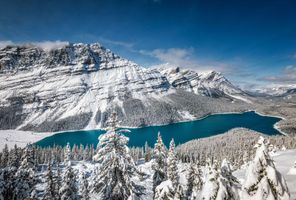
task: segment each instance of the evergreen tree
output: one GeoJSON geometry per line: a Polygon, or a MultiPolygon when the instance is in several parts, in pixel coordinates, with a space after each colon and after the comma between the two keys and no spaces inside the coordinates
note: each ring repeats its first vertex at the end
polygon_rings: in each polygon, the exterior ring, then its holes
{"type": "Polygon", "coordinates": [[[15,174],[17,173],[17,169],[14,167],[5,167],[7,168],[0,169],[0,175],[1,187],[0,191],[1,191],[0,197],[3,198],[5,199],[3,200],[10,199],[16,199],[15,188],[15,174]]]}
{"type": "Polygon", "coordinates": [[[129,149],[127,146],[128,140],[129,139],[120,133],[128,130],[116,131],[117,127],[116,120],[117,120],[115,112],[113,113],[109,122],[109,126],[106,133],[99,136],[98,151],[94,157],[94,161],[100,163],[100,167],[94,181],[93,192],[97,194],[98,199],[106,200],[104,199],[112,200],[116,200],[127,199],[134,195],[138,195],[142,194],[142,189],[134,183],[135,182],[130,179],[138,174],[136,167],[132,158],[129,153],[129,149]]]}
{"type": "Polygon", "coordinates": [[[21,166],[19,166],[23,169],[30,169],[35,170],[36,164],[35,165],[34,151],[34,147],[33,149],[32,145],[27,145],[25,149],[24,150],[22,158],[21,166]]]}
{"type": "Polygon", "coordinates": [[[83,173],[82,176],[82,180],[81,182],[82,186],[81,197],[82,195],[82,200],[89,200],[89,187],[87,178],[85,173],[83,173]]]}
{"type": "Polygon", "coordinates": [[[236,177],[235,178],[232,174],[233,169],[229,161],[226,160],[228,159],[224,159],[222,162],[221,169],[221,174],[219,183],[220,183],[220,188],[222,188],[226,188],[223,191],[220,189],[220,195],[227,199],[234,200],[238,200],[241,187],[240,183],[239,182],[236,177]],[[223,187],[221,185],[222,183],[223,185],[223,187]]]}
{"type": "Polygon", "coordinates": [[[3,176],[4,176],[4,175],[3,171],[5,170],[0,169],[0,200],[5,200],[4,195],[5,193],[6,183],[3,176]]]}
{"type": "Polygon", "coordinates": [[[174,200],[175,198],[175,189],[171,180],[167,180],[165,181],[164,181],[157,186],[155,190],[154,200],[174,200]]]}
{"type": "Polygon", "coordinates": [[[168,151],[167,168],[167,176],[172,182],[174,187],[177,187],[179,183],[178,169],[177,164],[177,160],[175,150],[175,143],[173,139],[172,139],[170,143],[169,152],[168,151]]]}
{"type": "Polygon", "coordinates": [[[38,200],[37,192],[35,187],[34,187],[30,195],[30,200],[38,200]]]}
{"type": "Polygon", "coordinates": [[[56,172],[54,176],[53,176],[54,192],[54,196],[56,200],[60,200],[61,198],[60,194],[59,193],[59,189],[60,189],[62,184],[61,173],[59,163],[57,163],[56,166],[56,172]]]}
{"type": "Polygon", "coordinates": [[[49,161],[46,175],[46,188],[45,190],[43,199],[46,200],[54,200],[55,198],[55,187],[53,179],[53,175],[51,163],[49,161]]]}
{"type": "Polygon", "coordinates": [[[262,136],[261,136],[258,142],[255,147],[256,147],[256,154],[254,160],[250,164],[247,170],[246,179],[243,190],[242,195],[242,200],[253,199],[260,199],[265,200],[269,199],[284,200],[289,200],[289,193],[286,182],[284,178],[276,168],[273,161],[270,157],[268,153],[266,145],[268,144],[262,136]]]}
{"type": "Polygon", "coordinates": [[[14,181],[15,179],[14,190],[16,198],[17,199],[24,199],[30,196],[33,188],[36,183],[35,176],[35,172],[34,155],[33,150],[31,145],[27,145],[24,151],[22,158],[21,164],[15,175],[14,181]]]}
{"type": "Polygon", "coordinates": [[[158,136],[157,141],[155,144],[153,154],[153,158],[152,169],[154,170],[153,179],[153,191],[155,192],[156,187],[162,182],[165,180],[166,180],[166,166],[167,168],[166,159],[166,148],[164,144],[163,143],[160,133],[158,133],[158,136]]]}
{"type": "Polygon", "coordinates": [[[19,166],[19,161],[20,159],[18,149],[16,144],[14,147],[15,148],[11,150],[9,154],[8,164],[6,164],[10,167],[13,167],[18,168],[19,166]]]}
{"type": "Polygon", "coordinates": [[[188,172],[187,181],[187,198],[190,199],[194,200],[198,199],[199,196],[203,186],[202,175],[203,175],[199,163],[198,163],[195,165],[194,163],[190,163],[189,174],[188,172]]]}
{"type": "Polygon", "coordinates": [[[71,148],[69,143],[68,142],[64,151],[64,163],[65,165],[69,165],[70,164],[71,166],[71,148]]]}
{"type": "MultiPolygon", "coordinates": [[[[206,200],[213,200],[217,199],[219,187],[219,175],[218,171],[217,164],[215,161],[212,165],[207,164],[207,166],[205,176],[205,182],[203,186],[203,188],[201,192],[201,199],[206,200]]],[[[213,161],[209,162],[212,163],[212,162],[213,161]]]]}
{"type": "Polygon", "coordinates": [[[151,153],[150,148],[147,141],[146,140],[144,148],[144,152],[145,162],[149,162],[151,159],[151,153]]]}
{"type": "Polygon", "coordinates": [[[65,172],[63,178],[62,185],[59,191],[61,199],[62,200],[77,200],[79,199],[78,190],[76,184],[76,176],[69,162],[69,165],[66,167],[65,172]]]}
{"type": "Polygon", "coordinates": [[[6,143],[2,152],[1,161],[1,167],[3,168],[7,166],[9,158],[9,152],[7,144],[6,143]]]}
{"type": "Polygon", "coordinates": [[[174,188],[176,188],[175,191],[174,199],[177,200],[181,200],[185,199],[185,196],[183,187],[179,184],[178,183],[177,187],[174,188]]]}
{"type": "Polygon", "coordinates": [[[88,158],[90,158],[89,153],[90,153],[89,150],[90,152],[89,147],[90,146],[86,145],[83,152],[83,158],[81,158],[85,161],[89,161],[92,160],[88,158]]]}

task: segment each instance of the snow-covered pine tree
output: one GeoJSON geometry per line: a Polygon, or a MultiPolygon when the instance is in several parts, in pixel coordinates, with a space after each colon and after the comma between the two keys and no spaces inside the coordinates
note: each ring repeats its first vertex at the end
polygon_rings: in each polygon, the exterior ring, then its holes
{"type": "Polygon", "coordinates": [[[77,161],[78,159],[79,161],[79,157],[78,153],[79,155],[79,150],[77,145],[75,144],[74,143],[72,150],[72,154],[73,160],[77,161]]]}
{"type": "Polygon", "coordinates": [[[175,150],[175,143],[173,138],[170,143],[169,152],[168,150],[167,167],[167,178],[171,180],[173,184],[173,185],[176,189],[179,183],[179,177],[178,173],[177,160],[175,150]]]}
{"type": "Polygon", "coordinates": [[[221,186],[219,187],[227,189],[222,191],[220,188],[220,196],[221,194],[223,197],[224,198],[233,200],[237,200],[239,199],[239,195],[241,188],[241,186],[237,178],[232,175],[233,168],[228,160],[226,159],[225,158],[222,162],[221,167],[221,174],[220,178],[219,183],[223,185],[223,187],[221,186]]]}
{"type": "Polygon", "coordinates": [[[35,162],[34,153],[34,149],[31,144],[30,144],[26,146],[23,153],[22,160],[20,168],[26,169],[30,169],[35,170],[35,166],[36,166],[35,162]]]}
{"type": "Polygon", "coordinates": [[[2,152],[1,161],[1,166],[0,164],[1,168],[2,168],[6,167],[8,163],[9,157],[9,152],[7,144],[6,143],[2,152]]]}
{"type": "Polygon", "coordinates": [[[17,145],[14,145],[14,148],[10,151],[9,156],[8,162],[7,166],[11,167],[15,167],[18,168],[19,166],[19,162],[20,158],[19,156],[18,149],[17,145]]]}
{"type": "Polygon", "coordinates": [[[14,193],[15,199],[24,199],[30,197],[33,188],[36,183],[35,176],[35,165],[34,160],[35,162],[33,149],[31,145],[27,145],[23,153],[21,164],[14,177],[14,193]]]}
{"type": "Polygon", "coordinates": [[[55,199],[60,200],[61,198],[60,194],[59,193],[59,189],[60,189],[62,184],[61,171],[59,164],[60,163],[56,163],[56,171],[53,176],[54,191],[54,195],[55,199]]]}
{"type": "Polygon", "coordinates": [[[48,166],[46,174],[46,186],[43,198],[45,200],[54,200],[55,198],[55,187],[53,177],[52,167],[50,162],[49,161],[48,166]]]}
{"type": "Polygon", "coordinates": [[[157,141],[155,144],[153,154],[153,158],[152,169],[154,170],[153,179],[153,191],[155,192],[156,187],[162,182],[165,180],[166,180],[166,170],[167,166],[166,161],[166,148],[162,140],[160,133],[158,133],[157,141]]]}
{"type": "Polygon", "coordinates": [[[151,151],[147,141],[146,140],[144,148],[144,152],[145,162],[149,162],[151,159],[151,151]]]}
{"type": "Polygon", "coordinates": [[[78,155],[78,160],[83,160],[83,159],[84,155],[83,157],[84,153],[84,149],[85,151],[84,145],[80,144],[78,155]]]}
{"type": "Polygon", "coordinates": [[[6,183],[3,176],[4,176],[3,170],[4,171],[3,169],[0,169],[0,200],[5,200],[4,196],[6,185],[6,183]]]}
{"type": "Polygon", "coordinates": [[[98,150],[96,155],[94,157],[94,161],[100,163],[100,168],[99,166],[98,173],[94,179],[94,183],[92,191],[96,194],[98,199],[107,200],[120,200],[127,199],[132,196],[142,194],[142,188],[137,185],[131,178],[138,175],[138,171],[132,158],[130,155],[127,145],[129,139],[125,136],[120,133],[128,130],[117,131],[117,118],[116,113],[112,113],[110,120],[108,122],[109,126],[106,133],[99,136],[98,150]]]}
{"type": "Polygon", "coordinates": [[[201,199],[206,200],[213,200],[217,199],[218,192],[219,188],[219,175],[217,165],[217,164],[215,161],[210,167],[209,163],[212,163],[208,161],[208,163],[205,175],[205,180],[201,193],[201,199]]]}
{"type": "Polygon", "coordinates": [[[82,177],[81,183],[82,187],[81,194],[81,199],[84,200],[89,200],[89,186],[87,178],[85,173],[83,173],[81,179],[82,177]]]}
{"type": "Polygon", "coordinates": [[[175,198],[175,189],[171,180],[167,180],[162,182],[155,188],[155,191],[154,200],[174,200],[175,198]]]}
{"type": "Polygon", "coordinates": [[[89,156],[90,152],[89,147],[90,146],[86,145],[83,152],[82,159],[85,161],[90,161],[89,157],[91,156],[89,156]]]}
{"type": "Polygon", "coordinates": [[[5,167],[7,168],[0,169],[0,181],[1,187],[0,192],[1,190],[0,198],[3,198],[4,200],[9,199],[16,199],[15,188],[15,174],[17,173],[17,169],[14,167],[5,167]]]}
{"type": "Polygon", "coordinates": [[[15,175],[15,181],[14,188],[16,199],[24,199],[30,196],[33,188],[36,183],[35,176],[35,171],[34,154],[31,145],[27,145],[24,151],[22,158],[21,164],[15,175]]]}
{"type": "Polygon", "coordinates": [[[196,165],[194,163],[190,163],[189,174],[188,172],[187,181],[187,191],[186,195],[188,199],[195,200],[197,200],[200,195],[203,185],[202,177],[203,175],[202,171],[200,167],[199,162],[197,162],[196,165]]]}
{"type": "Polygon", "coordinates": [[[177,200],[184,200],[185,198],[184,190],[181,184],[178,184],[177,187],[174,188],[176,188],[175,191],[174,199],[177,200]]]}
{"type": "Polygon", "coordinates": [[[70,164],[71,166],[71,148],[69,143],[67,143],[67,144],[64,151],[64,163],[65,165],[69,165],[70,164]]]}
{"type": "Polygon", "coordinates": [[[38,200],[37,192],[35,186],[32,190],[32,191],[30,195],[30,200],[38,200]]]}
{"type": "Polygon", "coordinates": [[[76,175],[71,166],[69,162],[65,170],[63,178],[62,185],[59,191],[59,192],[61,199],[62,200],[78,200],[79,198],[78,191],[76,183],[76,175]]]}
{"type": "Polygon", "coordinates": [[[289,193],[285,179],[275,167],[273,160],[271,159],[266,147],[267,143],[261,135],[258,142],[255,146],[257,148],[255,157],[248,167],[246,175],[246,181],[245,181],[242,193],[242,200],[253,199],[258,199],[265,200],[269,199],[284,200],[289,200],[289,193]]]}
{"type": "Polygon", "coordinates": [[[225,160],[220,171],[218,168],[217,160],[213,160],[215,161],[212,161],[212,166],[207,166],[208,168],[207,172],[205,176],[205,183],[202,190],[201,195],[201,199],[206,200],[225,200],[223,199],[231,200],[235,200],[239,199],[239,190],[240,186],[238,181],[232,176],[231,171],[230,163],[226,161],[225,160]]]}

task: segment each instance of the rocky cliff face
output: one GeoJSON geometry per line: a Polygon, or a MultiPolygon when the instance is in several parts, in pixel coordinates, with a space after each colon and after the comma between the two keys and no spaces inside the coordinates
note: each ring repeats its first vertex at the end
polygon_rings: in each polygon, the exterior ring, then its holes
{"type": "Polygon", "coordinates": [[[170,73],[161,73],[155,69],[146,69],[128,60],[121,58],[99,44],[70,44],[63,47],[49,50],[44,50],[35,46],[9,46],[0,50],[0,129],[18,129],[40,131],[57,131],[73,129],[92,129],[104,127],[107,119],[112,111],[117,111],[122,126],[141,126],[168,123],[191,119],[215,112],[241,110],[249,106],[241,101],[234,101],[235,98],[221,94],[242,92],[236,88],[231,89],[222,87],[217,87],[216,83],[222,78],[215,74],[201,75],[190,72],[175,76],[170,73]],[[209,97],[221,97],[215,100],[209,97]],[[232,102],[231,106],[227,105],[232,102]]]}
{"type": "Polygon", "coordinates": [[[230,82],[220,73],[215,71],[199,72],[193,70],[185,69],[181,69],[180,67],[172,66],[168,64],[158,66],[154,67],[160,71],[168,80],[172,86],[176,88],[180,88],[194,93],[200,95],[212,97],[216,98],[220,97],[237,98],[248,101],[248,98],[244,99],[243,97],[248,95],[246,93],[237,87],[236,87],[230,82]]]}

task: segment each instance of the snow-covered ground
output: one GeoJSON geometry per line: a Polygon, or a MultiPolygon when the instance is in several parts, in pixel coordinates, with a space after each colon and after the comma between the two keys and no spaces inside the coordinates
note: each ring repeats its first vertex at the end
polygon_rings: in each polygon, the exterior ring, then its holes
{"type": "MultiPolygon", "coordinates": [[[[275,165],[277,169],[284,177],[287,183],[290,192],[291,198],[291,200],[296,200],[296,173],[288,173],[294,165],[294,163],[296,160],[296,149],[292,150],[280,151],[273,155],[271,155],[275,163],[275,165]]],[[[235,171],[234,174],[242,183],[244,182],[246,173],[246,168],[242,168],[242,169],[235,171]]]]}
{"type": "Polygon", "coordinates": [[[0,130],[0,149],[3,149],[6,143],[8,146],[8,148],[12,148],[15,144],[19,147],[24,147],[29,143],[34,143],[44,138],[52,135],[56,133],[37,133],[29,131],[8,130],[0,130]]]}
{"type": "MultiPolygon", "coordinates": [[[[273,155],[271,155],[274,160],[277,169],[284,177],[287,183],[290,193],[291,200],[296,200],[296,173],[289,173],[293,167],[296,160],[296,149],[292,150],[280,151],[273,155]]],[[[144,163],[138,164],[139,171],[143,172],[148,175],[143,181],[137,180],[136,179],[137,183],[145,187],[146,188],[145,193],[142,197],[142,199],[147,200],[151,200],[153,195],[152,190],[152,186],[153,182],[152,180],[153,170],[151,169],[152,161],[144,163]]],[[[80,182],[80,177],[82,173],[91,174],[96,170],[94,169],[100,165],[87,162],[80,161],[76,162],[72,161],[72,166],[77,172],[79,178],[78,182],[80,182]]],[[[182,186],[186,189],[187,181],[187,177],[189,165],[182,163],[178,163],[178,171],[180,178],[180,182],[182,186]]],[[[241,183],[243,184],[246,177],[246,168],[244,167],[238,170],[233,173],[234,176],[238,178],[241,183]]],[[[45,186],[44,184],[40,184],[37,188],[40,190],[43,190],[45,186]]],[[[90,184],[92,184],[92,181],[90,177],[90,184]]]]}

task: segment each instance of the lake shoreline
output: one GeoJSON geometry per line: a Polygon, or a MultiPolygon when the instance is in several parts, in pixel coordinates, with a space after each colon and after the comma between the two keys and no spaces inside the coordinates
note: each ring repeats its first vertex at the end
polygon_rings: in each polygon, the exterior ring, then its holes
{"type": "MultiPolygon", "coordinates": [[[[22,132],[22,137],[20,138],[30,138],[27,140],[25,140],[25,142],[30,143],[36,143],[44,139],[55,135],[58,134],[70,133],[80,131],[101,131],[105,129],[91,129],[75,130],[71,130],[55,132],[35,132],[23,131],[15,130],[11,129],[13,130],[0,130],[2,131],[3,138],[7,138],[5,135],[7,131],[10,134],[16,133],[13,137],[17,136],[19,132],[22,132]]],[[[262,116],[278,118],[282,120],[285,120],[285,118],[279,116],[267,115],[263,114],[256,110],[244,110],[246,111],[236,112],[230,112],[214,113],[208,114],[202,117],[193,119],[194,120],[185,120],[177,122],[164,124],[158,124],[141,127],[133,127],[123,126],[119,128],[134,129],[142,128],[155,127],[166,126],[172,124],[185,123],[199,121],[207,118],[208,117],[215,115],[220,115],[239,114],[243,114],[249,112],[254,112],[259,115],[262,116]]],[[[7,141],[8,144],[9,142],[9,146],[16,144],[22,147],[26,146],[25,145],[23,141],[19,141],[20,139],[18,138],[16,139],[7,141]]],[[[281,128],[277,126],[280,121],[274,124],[273,127],[275,129],[280,133],[285,136],[289,136],[289,135],[279,129],[281,128]]],[[[4,144],[0,147],[4,147],[5,141],[0,142],[4,144]]]]}
{"type": "MultiPolygon", "coordinates": [[[[199,119],[163,125],[149,126],[137,128],[133,127],[119,127],[122,128],[127,128],[131,130],[131,134],[125,135],[130,138],[130,146],[143,146],[146,140],[151,146],[155,143],[154,138],[157,132],[161,132],[165,140],[169,140],[173,138],[181,144],[194,139],[210,137],[215,135],[222,134],[230,130],[230,129],[243,127],[260,132],[266,135],[282,135],[284,134],[275,128],[274,124],[281,120],[281,118],[270,116],[264,116],[253,110],[246,110],[248,111],[236,112],[232,112],[209,114],[199,119]]],[[[51,146],[55,144],[61,146],[65,145],[65,141],[70,142],[70,144],[84,145],[91,144],[96,145],[97,137],[107,131],[103,129],[92,129],[90,130],[84,130],[59,132],[55,133],[55,137],[46,139],[42,141],[38,141],[37,144],[41,146],[51,146]]]]}

